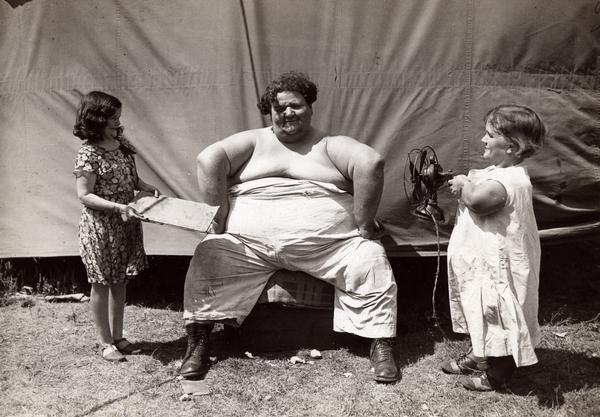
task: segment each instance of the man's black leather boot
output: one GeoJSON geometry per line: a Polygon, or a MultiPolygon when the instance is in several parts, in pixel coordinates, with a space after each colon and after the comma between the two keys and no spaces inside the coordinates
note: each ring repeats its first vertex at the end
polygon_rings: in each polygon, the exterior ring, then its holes
{"type": "Polygon", "coordinates": [[[187,349],[179,372],[181,376],[187,379],[202,378],[208,370],[209,364],[209,336],[214,324],[194,323],[190,323],[185,326],[188,339],[187,349]]]}

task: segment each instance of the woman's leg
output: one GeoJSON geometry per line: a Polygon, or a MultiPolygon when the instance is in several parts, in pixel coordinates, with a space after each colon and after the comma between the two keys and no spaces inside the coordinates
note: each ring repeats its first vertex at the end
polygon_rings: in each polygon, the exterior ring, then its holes
{"type": "Polygon", "coordinates": [[[90,300],[95,324],[98,336],[99,336],[101,343],[110,344],[114,343],[109,322],[108,301],[109,287],[105,285],[97,283],[92,283],[91,294],[90,300]]]}
{"type": "Polygon", "coordinates": [[[501,357],[487,357],[487,368],[482,376],[466,377],[462,377],[460,381],[465,388],[476,391],[489,391],[493,390],[502,391],[506,390],[507,384],[516,368],[516,365],[512,356],[505,356],[501,357]]]}
{"type": "Polygon", "coordinates": [[[109,304],[108,308],[109,316],[110,329],[113,341],[117,341],[123,338],[123,329],[124,311],[126,295],[126,283],[112,285],[110,286],[109,297],[109,304]]]}

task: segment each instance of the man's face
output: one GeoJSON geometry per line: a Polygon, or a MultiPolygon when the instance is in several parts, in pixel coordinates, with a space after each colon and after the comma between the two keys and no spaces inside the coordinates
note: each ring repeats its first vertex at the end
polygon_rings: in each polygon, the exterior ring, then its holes
{"type": "Polygon", "coordinates": [[[298,92],[292,91],[285,91],[277,94],[277,104],[271,105],[271,116],[273,124],[273,131],[282,142],[295,142],[303,139],[310,130],[311,124],[312,111],[302,95],[298,92]]]}

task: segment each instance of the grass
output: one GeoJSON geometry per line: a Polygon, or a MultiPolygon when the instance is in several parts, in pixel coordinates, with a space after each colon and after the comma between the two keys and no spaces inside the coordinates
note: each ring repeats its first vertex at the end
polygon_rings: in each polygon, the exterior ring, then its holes
{"type": "MultiPolygon", "coordinates": [[[[540,362],[532,367],[518,369],[507,393],[472,393],[457,385],[457,377],[444,374],[438,369],[447,358],[457,356],[467,348],[468,342],[448,330],[446,287],[442,276],[439,285],[437,309],[440,314],[439,326],[430,320],[433,265],[422,260],[401,260],[394,265],[400,289],[399,314],[402,333],[398,338],[397,357],[402,369],[402,381],[392,385],[374,383],[369,369],[368,342],[354,337],[338,337],[320,328],[319,335],[277,352],[252,351],[254,360],[245,355],[252,341],[237,340],[221,328],[212,335],[219,354],[205,380],[211,391],[211,395],[194,397],[192,401],[179,401],[182,391],[176,372],[185,349],[180,299],[181,273],[185,271],[185,258],[166,261],[154,257],[152,282],[138,283],[131,287],[126,312],[126,336],[144,347],[143,355],[129,356],[127,362],[113,364],[100,359],[88,303],[50,303],[34,296],[28,303],[8,301],[8,281],[13,291],[27,279],[39,280],[46,271],[38,265],[37,278],[15,278],[15,269],[35,272],[13,260],[12,273],[2,275],[5,302],[0,309],[0,416],[368,416],[600,416],[600,321],[598,303],[600,292],[599,244],[580,241],[567,245],[544,248],[540,302],[540,319],[544,338],[537,351],[540,362]],[[321,350],[323,357],[310,364],[292,364],[287,360],[294,354],[310,360],[307,353],[313,348],[321,350]],[[143,294],[142,288],[150,289],[152,294],[143,294]]],[[[309,321],[330,313],[299,310],[292,312],[271,305],[257,308],[256,314],[278,314],[272,321],[293,330],[295,325],[285,314],[309,321]]],[[[245,331],[263,341],[276,340],[272,324],[254,320],[245,331]]],[[[62,287],[86,291],[85,283],[76,282],[62,287]]],[[[306,331],[306,326],[296,325],[300,333],[306,331]]]]}

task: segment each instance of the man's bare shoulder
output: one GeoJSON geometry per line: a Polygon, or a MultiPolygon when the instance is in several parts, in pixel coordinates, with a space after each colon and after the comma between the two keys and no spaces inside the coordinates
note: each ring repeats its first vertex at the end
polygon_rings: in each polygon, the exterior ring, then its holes
{"type": "Polygon", "coordinates": [[[326,138],[326,153],[340,171],[347,177],[352,178],[353,167],[357,164],[365,165],[381,163],[382,159],[381,155],[370,146],[351,137],[343,135],[334,135],[326,138]]]}
{"type": "Polygon", "coordinates": [[[269,128],[260,128],[258,129],[252,129],[235,133],[223,139],[218,142],[225,143],[233,143],[250,142],[255,143],[262,138],[268,136],[269,132],[269,128]]]}
{"type": "Polygon", "coordinates": [[[357,151],[370,153],[373,150],[370,146],[363,143],[356,139],[349,136],[343,135],[331,135],[323,138],[322,142],[325,143],[328,152],[331,153],[344,153],[344,154],[357,151]]]}
{"type": "Polygon", "coordinates": [[[343,135],[324,135],[323,139],[321,140],[327,143],[340,144],[355,143],[357,144],[362,143],[356,139],[349,136],[343,135]]]}
{"type": "Polygon", "coordinates": [[[262,136],[264,136],[264,129],[253,129],[235,133],[209,145],[199,154],[198,158],[212,160],[221,158],[225,158],[230,166],[230,172],[235,172],[250,158],[262,136]]]}

